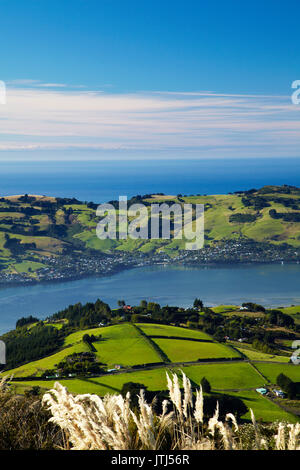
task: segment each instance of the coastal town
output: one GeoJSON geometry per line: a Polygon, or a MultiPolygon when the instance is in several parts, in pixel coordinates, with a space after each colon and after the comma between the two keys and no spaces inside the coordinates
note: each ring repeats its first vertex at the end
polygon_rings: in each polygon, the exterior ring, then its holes
{"type": "MultiPolygon", "coordinates": [[[[4,285],[27,284],[32,284],[40,282],[59,282],[78,279],[91,276],[100,277],[112,275],[122,270],[155,265],[176,265],[195,266],[219,264],[250,263],[300,263],[300,251],[290,246],[285,247],[273,245],[268,243],[259,243],[252,240],[228,240],[196,251],[181,250],[174,256],[170,256],[163,251],[147,254],[138,251],[132,252],[113,252],[108,254],[96,252],[92,255],[74,254],[59,256],[41,256],[39,262],[45,266],[34,271],[20,273],[4,270],[0,271],[0,284],[4,285]]],[[[27,261],[34,261],[34,257],[28,256],[27,261]]]]}

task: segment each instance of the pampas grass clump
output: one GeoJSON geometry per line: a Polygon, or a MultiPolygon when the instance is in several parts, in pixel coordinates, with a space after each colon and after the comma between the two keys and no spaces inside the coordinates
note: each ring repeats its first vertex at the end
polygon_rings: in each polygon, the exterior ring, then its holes
{"type": "Polygon", "coordinates": [[[158,415],[154,413],[152,405],[148,404],[145,399],[143,389],[139,392],[137,409],[132,410],[130,406],[130,397],[129,393],[124,397],[120,395],[106,395],[103,399],[96,395],[87,394],[74,396],[58,382],[54,383],[54,388],[43,396],[43,403],[46,404],[52,415],[50,421],[56,424],[65,432],[66,440],[65,448],[77,450],[212,450],[216,449],[233,450],[247,449],[252,450],[300,450],[300,423],[294,424],[278,423],[268,438],[263,435],[261,428],[257,423],[251,409],[252,424],[239,426],[234,415],[230,413],[226,415],[224,423],[219,418],[219,406],[217,405],[214,415],[204,424],[203,395],[201,385],[194,399],[190,381],[182,371],[183,395],[180,387],[179,378],[176,374],[166,375],[170,401],[165,400],[162,405],[162,413],[158,415]]]}

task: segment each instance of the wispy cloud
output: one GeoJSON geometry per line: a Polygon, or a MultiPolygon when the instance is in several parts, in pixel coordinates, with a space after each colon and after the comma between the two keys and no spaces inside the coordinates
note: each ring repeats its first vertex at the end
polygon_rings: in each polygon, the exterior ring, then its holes
{"type": "Polygon", "coordinates": [[[66,84],[54,83],[38,83],[40,84],[35,85],[39,87],[52,88],[64,88],[68,86],[66,84]]]}
{"type": "Polygon", "coordinates": [[[21,79],[7,80],[6,81],[6,85],[20,87],[33,87],[37,85],[37,84],[41,82],[39,80],[22,78],[21,79]]]}
{"type": "Polygon", "coordinates": [[[15,80],[10,80],[5,83],[8,85],[14,87],[23,88],[21,87],[30,88],[65,88],[67,87],[72,89],[73,88],[77,89],[84,88],[86,87],[83,85],[70,85],[63,83],[50,83],[35,79],[13,79],[15,80]]]}
{"type": "Polygon", "coordinates": [[[300,107],[292,104],[290,98],[285,96],[222,94],[211,92],[147,92],[115,94],[104,91],[99,92],[80,89],[74,90],[65,84],[45,83],[35,80],[21,79],[7,83],[7,104],[0,107],[0,151],[17,150],[51,149],[130,150],[150,152],[161,150],[168,152],[176,157],[188,154],[196,157],[217,156],[299,156],[300,140],[300,107]]]}

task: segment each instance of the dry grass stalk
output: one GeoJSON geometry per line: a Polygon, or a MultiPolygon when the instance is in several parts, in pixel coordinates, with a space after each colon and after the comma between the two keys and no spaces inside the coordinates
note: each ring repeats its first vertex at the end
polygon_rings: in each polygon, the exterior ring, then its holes
{"type": "MultiPolygon", "coordinates": [[[[183,397],[179,383],[179,379],[176,374],[166,375],[170,401],[164,400],[162,404],[162,412],[159,416],[154,413],[152,405],[146,402],[143,389],[138,397],[138,409],[133,411],[130,407],[130,397],[128,393],[125,398],[120,395],[106,395],[103,399],[95,395],[80,395],[74,396],[68,392],[66,388],[56,382],[53,389],[44,395],[43,401],[48,407],[52,414],[51,421],[57,424],[68,434],[72,449],[125,450],[137,450],[144,449],[157,450],[161,449],[168,450],[180,449],[187,450],[212,450],[216,448],[222,448],[226,450],[243,449],[242,440],[238,441],[235,433],[240,430],[235,417],[231,412],[227,414],[224,423],[219,418],[219,406],[218,402],[214,415],[208,422],[208,430],[204,432],[203,392],[201,387],[196,392],[196,396],[194,401],[190,381],[182,371],[183,397]],[[168,404],[173,404],[173,411],[168,411],[168,404]]],[[[280,422],[275,437],[275,449],[288,449],[293,450],[300,449],[300,424],[285,426],[280,422]],[[289,428],[288,439],[285,437],[289,428]]],[[[252,410],[250,409],[254,434],[254,450],[267,449],[269,444],[261,435],[252,410]]]]}

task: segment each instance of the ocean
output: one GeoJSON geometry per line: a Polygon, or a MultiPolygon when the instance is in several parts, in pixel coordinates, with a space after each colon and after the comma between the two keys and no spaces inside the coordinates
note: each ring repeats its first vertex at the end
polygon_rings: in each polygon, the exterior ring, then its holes
{"type": "Polygon", "coordinates": [[[0,182],[0,196],[16,194],[38,194],[62,197],[75,197],[80,200],[101,203],[114,199],[118,199],[119,195],[125,195],[129,197],[139,194],[157,193],[190,195],[195,194],[220,194],[260,187],[264,185],[300,185],[300,158],[270,158],[258,159],[234,159],[172,160],[108,161],[36,162],[29,161],[23,162],[10,161],[1,163],[0,182]]]}

